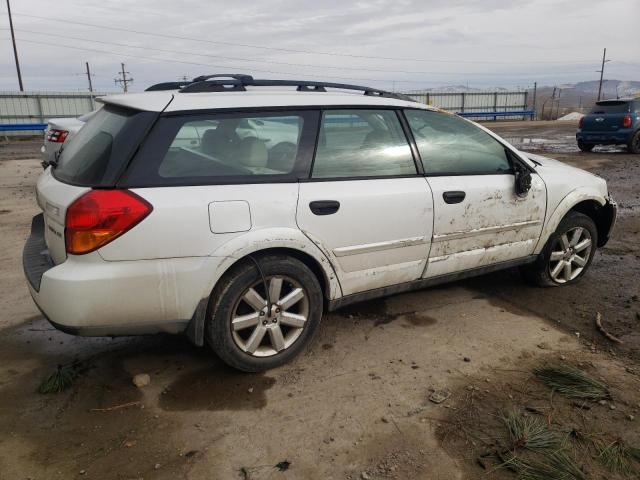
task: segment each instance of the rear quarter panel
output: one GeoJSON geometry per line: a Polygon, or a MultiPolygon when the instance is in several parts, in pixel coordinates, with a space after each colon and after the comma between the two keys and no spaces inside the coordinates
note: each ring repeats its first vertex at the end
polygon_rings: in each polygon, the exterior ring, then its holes
{"type": "Polygon", "coordinates": [[[210,219],[210,204],[214,202],[241,201],[248,203],[252,230],[280,227],[296,228],[295,216],[298,188],[296,183],[232,185],[140,188],[131,190],[153,205],[153,211],[144,221],[122,236],[99,250],[104,259],[110,261],[215,255],[220,246],[247,232],[213,233],[215,219],[210,219]]]}

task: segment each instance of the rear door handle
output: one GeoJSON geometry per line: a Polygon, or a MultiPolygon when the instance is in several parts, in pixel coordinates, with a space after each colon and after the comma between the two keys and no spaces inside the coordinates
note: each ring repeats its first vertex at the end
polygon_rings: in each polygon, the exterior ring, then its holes
{"type": "Polygon", "coordinates": [[[323,200],[319,201],[314,201],[310,202],[309,206],[311,211],[316,215],[330,215],[335,213],[340,209],[340,204],[338,201],[330,200],[323,200]]]}
{"type": "Polygon", "coordinates": [[[454,204],[462,202],[465,198],[467,194],[463,191],[448,191],[443,193],[443,198],[446,204],[454,204]]]}

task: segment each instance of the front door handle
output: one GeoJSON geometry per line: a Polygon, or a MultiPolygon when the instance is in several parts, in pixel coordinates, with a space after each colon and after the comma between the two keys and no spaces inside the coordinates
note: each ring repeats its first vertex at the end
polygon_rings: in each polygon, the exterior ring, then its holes
{"type": "Polygon", "coordinates": [[[454,204],[462,202],[465,198],[467,194],[463,191],[448,191],[443,193],[443,198],[446,204],[454,204]]]}
{"type": "Polygon", "coordinates": [[[330,200],[323,200],[319,201],[314,201],[310,202],[309,206],[311,211],[316,215],[330,215],[335,213],[340,209],[340,204],[338,201],[330,200]]]}

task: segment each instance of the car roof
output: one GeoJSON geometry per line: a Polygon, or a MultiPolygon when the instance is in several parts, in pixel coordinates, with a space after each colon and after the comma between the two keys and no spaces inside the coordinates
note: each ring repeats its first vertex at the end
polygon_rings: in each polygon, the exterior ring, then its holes
{"type": "Polygon", "coordinates": [[[325,92],[313,91],[298,91],[293,87],[257,87],[247,86],[245,91],[213,92],[181,92],[177,90],[151,91],[139,93],[132,93],[101,97],[97,100],[105,104],[119,106],[143,111],[162,112],[171,112],[216,109],[239,109],[267,107],[352,106],[417,108],[429,110],[439,110],[427,105],[395,98],[372,95],[365,95],[361,92],[355,91],[330,90],[325,92]]]}
{"type": "Polygon", "coordinates": [[[640,99],[628,98],[620,98],[618,99],[614,99],[600,100],[596,102],[596,105],[602,105],[600,106],[611,105],[621,105],[630,102],[638,101],[640,99]]]}

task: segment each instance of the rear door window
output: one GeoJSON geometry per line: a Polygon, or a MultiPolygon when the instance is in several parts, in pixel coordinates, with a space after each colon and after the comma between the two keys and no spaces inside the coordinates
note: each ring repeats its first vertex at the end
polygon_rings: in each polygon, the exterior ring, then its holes
{"type": "Polygon", "coordinates": [[[112,186],[146,131],[153,121],[155,114],[148,112],[143,112],[107,106],[92,114],[87,122],[69,142],[65,143],[58,159],[57,166],[53,171],[54,177],[63,182],[83,186],[112,186]]]}
{"type": "Polygon", "coordinates": [[[308,136],[317,120],[317,112],[305,112],[216,114],[172,117],[163,118],[136,159],[125,181],[138,185],[153,184],[191,184],[280,181],[297,179],[301,171],[306,171],[305,159],[308,136]]]}
{"type": "Polygon", "coordinates": [[[395,111],[391,110],[328,110],[323,113],[316,155],[314,160],[312,178],[382,177],[415,175],[417,173],[412,153],[395,111]]]}

